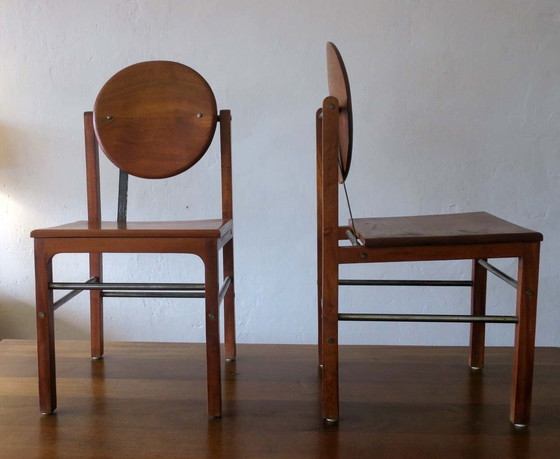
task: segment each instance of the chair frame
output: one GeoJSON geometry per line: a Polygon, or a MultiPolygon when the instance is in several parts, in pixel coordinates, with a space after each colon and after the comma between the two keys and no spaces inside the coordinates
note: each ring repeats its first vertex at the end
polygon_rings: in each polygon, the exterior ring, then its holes
{"type": "MultiPolygon", "coordinates": [[[[88,237],[87,229],[78,237],[52,237],[33,232],[35,251],[36,299],[40,411],[44,414],[54,413],[57,405],[55,358],[54,311],[83,290],[90,290],[91,355],[93,359],[102,358],[104,351],[103,324],[103,297],[192,297],[205,298],[207,370],[208,414],[211,418],[220,418],[222,414],[221,399],[221,371],[219,317],[219,305],[224,301],[225,356],[227,361],[236,359],[234,296],[234,266],[231,149],[231,111],[222,109],[217,117],[220,124],[222,207],[223,225],[218,234],[211,236],[193,230],[192,237],[161,236],[156,228],[151,235],[145,232],[142,237],[119,237],[114,235],[88,237]],[[195,254],[204,262],[204,284],[151,284],[103,283],[103,253],[162,253],[195,254]],[[83,283],[53,283],[52,258],[60,253],[89,253],[89,267],[91,279],[83,283]],[[73,290],[54,303],[53,293],[54,289],[73,290]],[[219,270],[219,251],[223,255],[223,283],[220,287],[219,270]]],[[[92,112],[85,112],[84,117],[88,215],[88,227],[99,228],[101,223],[101,211],[99,169],[99,147],[94,129],[92,112]]],[[[126,181],[121,170],[119,198],[118,222],[122,225],[126,210],[126,181]]]]}
{"type": "Polygon", "coordinates": [[[358,245],[350,226],[339,226],[338,179],[339,175],[339,103],[335,97],[330,96],[325,98],[316,115],[318,233],[318,321],[319,363],[322,368],[322,416],[325,421],[335,424],[339,419],[339,392],[338,321],[343,320],[357,320],[471,322],[469,364],[474,369],[482,369],[484,361],[485,322],[515,323],[515,336],[510,421],[519,428],[528,424],[530,416],[535,337],[539,257],[540,242],[520,242],[455,244],[431,246],[383,247],[375,248],[358,245]],[[471,285],[471,315],[463,316],[442,315],[438,316],[362,314],[340,314],[339,309],[339,285],[471,285]],[[436,260],[472,260],[472,281],[456,281],[346,281],[339,279],[339,264],[426,261],[436,260]],[[515,316],[486,316],[487,269],[517,289],[515,316]],[[487,262],[488,258],[518,258],[518,282],[512,279],[487,262]],[[342,240],[350,241],[352,245],[339,245],[342,240]]]}

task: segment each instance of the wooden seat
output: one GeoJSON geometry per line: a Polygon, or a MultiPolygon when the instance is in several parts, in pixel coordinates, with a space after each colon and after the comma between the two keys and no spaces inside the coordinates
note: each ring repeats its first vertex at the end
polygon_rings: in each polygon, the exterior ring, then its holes
{"type": "Polygon", "coordinates": [[[119,238],[142,237],[157,237],[161,235],[168,237],[181,237],[190,238],[203,237],[218,238],[223,237],[232,232],[233,224],[232,220],[215,219],[211,220],[184,221],[130,222],[103,221],[98,222],[79,221],[45,229],[39,229],[32,231],[31,236],[35,238],[67,238],[86,237],[99,238],[106,237],[119,238]]]}
{"type": "MultiPolygon", "coordinates": [[[[377,218],[358,218],[354,220],[354,227],[356,235],[365,247],[433,246],[434,245],[521,242],[527,242],[542,241],[542,234],[513,224],[485,212],[466,213],[418,216],[377,218]]],[[[351,220],[348,225],[353,225],[351,220]]]]}
{"type": "Polygon", "coordinates": [[[94,111],[84,114],[88,219],[55,227],[34,230],[31,234],[35,244],[37,328],[39,376],[39,400],[41,413],[54,413],[57,404],[55,360],[54,311],[83,290],[90,290],[91,354],[94,359],[103,357],[103,298],[108,297],[205,298],[208,412],[211,418],[221,417],[221,391],[219,305],[224,303],[225,356],[228,361],[236,358],[234,303],[233,219],[231,171],[231,114],[229,110],[221,110],[218,115],[213,92],[204,78],[191,68],[175,62],[154,61],[135,64],[120,71],[103,86],[95,102],[94,111]],[[163,179],[174,176],[192,167],[210,147],[218,121],[220,125],[222,208],[221,219],[194,221],[150,222],[127,222],[128,174],[147,179],[163,179]],[[204,263],[204,283],[118,283],[104,282],[102,272],[102,253],[167,253],[188,254],[200,257],[204,263]],[[101,217],[99,163],[98,146],[119,169],[118,209],[116,221],[105,221],[101,217]],[[61,253],[89,253],[91,279],[78,283],[53,281],[52,258],[61,253]],[[53,301],[53,290],[72,290],[58,301],[53,301]],[[223,284],[219,278],[219,253],[223,254],[223,284]]]}
{"type": "Polygon", "coordinates": [[[339,50],[331,43],[327,43],[327,58],[329,94],[316,114],[317,165],[318,271],[318,310],[319,362],[322,368],[322,417],[329,422],[337,422],[339,418],[339,390],[338,333],[339,321],[361,321],[464,322],[471,324],[469,365],[474,369],[482,369],[484,362],[485,323],[515,323],[515,339],[510,421],[518,426],[527,426],[530,416],[540,245],[542,234],[521,227],[484,212],[455,214],[381,218],[351,218],[347,226],[339,226],[339,206],[338,185],[346,180],[351,162],[353,124],[351,95],[347,72],[339,50]],[[469,315],[347,313],[339,310],[339,288],[341,286],[438,286],[471,288],[471,304],[469,315]],[[340,264],[427,261],[436,260],[471,260],[472,270],[471,280],[411,280],[339,279],[340,264]],[[487,270],[517,289],[515,314],[507,316],[486,315],[487,270]],[[518,280],[513,279],[488,262],[492,258],[516,258],[518,262],[518,280]]]}

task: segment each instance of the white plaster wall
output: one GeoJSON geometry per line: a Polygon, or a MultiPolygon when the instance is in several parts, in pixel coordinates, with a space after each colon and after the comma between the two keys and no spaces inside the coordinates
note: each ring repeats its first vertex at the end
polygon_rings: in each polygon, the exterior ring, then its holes
{"type": "MultiPolygon", "coordinates": [[[[82,112],[91,108],[99,88],[113,73],[132,63],[153,59],[177,60],[198,70],[212,85],[220,108],[231,108],[233,117],[237,308],[238,339],[242,342],[314,343],[316,338],[316,245],[314,113],[326,94],[324,42],[334,40],[344,55],[353,87],[355,114],[355,156],[348,182],[355,216],[423,214],[485,210],[545,233],[542,256],[537,344],[560,346],[559,270],[560,240],[560,3],[556,0],[476,0],[468,1],[202,0],[180,1],[152,0],[0,0],[0,338],[33,338],[35,333],[31,229],[86,218],[82,112]]],[[[130,219],[177,219],[210,218],[219,216],[219,191],[213,184],[219,173],[217,142],[194,170],[174,180],[131,183],[130,219]]],[[[106,333],[109,340],[198,341],[204,340],[201,300],[106,300],[106,333]]],[[[344,310],[461,312],[468,311],[468,291],[430,288],[420,289],[343,290],[341,297],[344,310]]],[[[352,343],[466,345],[468,337],[467,325],[341,324],[342,341],[352,343]]],[[[201,279],[201,263],[186,256],[106,256],[106,280],[126,281],[201,279]]],[[[362,266],[371,277],[468,278],[471,266],[464,262],[362,266]]],[[[87,338],[88,314],[85,294],[57,312],[57,334],[63,338],[87,338]]],[[[86,257],[59,256],[55,261],[55,274],[59,280],[86,280],[86,257]]],[[[114,218],[117,174],[105,159],[102,164],[105,218],[114,218]]],[[[492,278],[489,306],[493,313],[511,313],[513,291],[492,278]]],[[[512,344],[512,326],[489,326],[488,341],[492,346],[512,344]]],[[[513,276],[516,272],[512,260],[496,263],[513,276]]],[[[358,274],[357,267],[345,267],[342,275],[358,274]]]]}

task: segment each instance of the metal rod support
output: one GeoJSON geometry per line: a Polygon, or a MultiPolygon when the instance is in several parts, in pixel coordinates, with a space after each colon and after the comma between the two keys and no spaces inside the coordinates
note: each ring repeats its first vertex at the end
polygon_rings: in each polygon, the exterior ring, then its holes
{"type": "Polygon", "coordinates": [[[104,297],[121,298],[125,297],[142,298],[205,298],[205,292],[165,292],[143,291],[112,291],[110,292],[103,292],[102,295],[104,297]]]}
{"type": "Polygon", "coordinates": [[[357,246],[360,245],[356,237],[352,231],[350,230],[346,230],[345,233],[348,238],[351,242],[353,246],[357,246]]]}
{"type": "Polygon", "coordinates": [[[49,284],[49,288],[56,290],[71,290],[75,289],[88,290],[132,290],[159,291],[163,290],[188,291],[205,291],[205,284],[197,283],[91,283],[89,281],[85,283],[53,283],[49,284]]]}
{"type": "MultiPolygon", "coordinates": [[[[73,290],[55,302],[53,304],[53,311],[55,311],[60,307],[76,296],[84,290],[84,288],[81,288],[73,290]]],[[[96,277],[91,277],[85,284],[96,282],[99,279],[96,277]]]]}
{"type": "Polygon", "coordinates": [[[449,286],[468,287],[472,287],[473,282],[469,280],[391,280],[365,280],[343,279],[339,279],[339,285],[344,286],[449,286]]]}
{"type": "Polygon", "coordinates": [[[221,304],[226,293],[230,285],[232,280],[230,276],[227,276],[224,280],[224,282],[219,292],[218,300],[218,304],[221,304]]]}
{"type": "Polygon", "coordinates": [[[518,286],[518,282],[494,266],[484,260],[480,259],[479,258],[478,263],[490,272],[504,281],[516,289],[518,286]]]}
{"type": "Polygon", "coordinates": [[[483,316],[461,315],[437,315],[415,314],[374,314],[352,313],[342,313],[338,315],[338,320],[343,321],[386,321],[409,322],[447,322],[470,323],[480,322],[485,323],[518,323],[519,320],[517,316],[483,316]]]}
{"type": "Polygon", "coordinates": [[[122,170],[119,170],[119,182],[118,197],[117,216],[117,220],[120,224],[126,222],[127,218],[127,208],[128,186],[128,182],[129,174],[122,170]]]}

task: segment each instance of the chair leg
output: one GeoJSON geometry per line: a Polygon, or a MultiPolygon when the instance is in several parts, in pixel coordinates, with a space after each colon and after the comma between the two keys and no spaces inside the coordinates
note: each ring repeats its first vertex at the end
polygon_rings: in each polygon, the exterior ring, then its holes
{"type": "Polygon", "coordinates": [[[236,359],[236,340],[235,307],[235,294],[234,290],[235,286],[234,269],[234,244],[232,239],[223,247],[223,262],[224,278],[230,277],[232,281],[224,298],[224,325],[225,357],[227,361],[232,361],[236,359]]]}
{"type": "MultiPolygon", "coordinates": [[[[475,260],[472,261],[472,278],[473,284],[471,292],[471,315],[484,315],[486,311],[487,270],[475,260]]],[[[482,369],[484,365],[485,328],[485,323],[471,323],[469,366],[474,369],[482,369]]]]}
{"type": "Polygon", "coordinates": [[[322,416],[325,421],[333,423],[338,422],[339,416],[339,382],[338,359],[338,265],[334,264],[330,269],[324,269],[328,267],[323,265],[322,284],[322,356],[323,360],[322,379],[322,416]]]}
{"type": "MultiPolygon", "coordinates": [[[[91,340],[91,357],[94,359],[98,359],[102,358],[104,352],[103,323],[103,301],[102,292],[98,290],[92,290],[90,293],[90,318],[91,340]]],[[[102,253],[93,253],[89,255],[90,261],[90,277],[97,277],[101,283],[102,281],[102,253]]]]}
{"type": "Polygon", "coordinates": [[[38,371],[39,397],[40,411],[44,414],[52,414],[56,409],[56,388],[55,348],[54,337],[54,324],[53,293],[49,286],[52,281],[52,261],[45,252],[42,239],[35,239],[35,267],[37,331],[38,371]]]}
{"type": "Polygon", "coordinates": [[[210,249],[205,258],[205,298],[207,367],[208,414],[210,418],[221,418],[221,372],[219,324],[219,271],[217,251],[215,247],[210,249]]]}
{"type": "Polygon", "coordinates": [[[322,306],[322,293],[322,252],[321,235],[318,236],[317,253],[317,297],[318,319],[318,362],[320,367],[324,366],[323,365],[323,330],[322,323],[323,319],[322,306]]]}
{"type": "Polygon", "coordinates": [[[519,268],[517,298],[517,314],[519,321],[516,325],[512,391],[511,400],[510,419],[513,424],[519,427],[525,426],[529,423],[531,404],[534,357],[536,321],[537,298],[540,243],[526,244],[523,255],[519,260],[519,268]]]}

